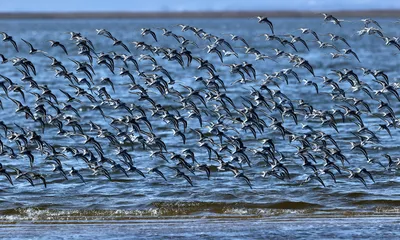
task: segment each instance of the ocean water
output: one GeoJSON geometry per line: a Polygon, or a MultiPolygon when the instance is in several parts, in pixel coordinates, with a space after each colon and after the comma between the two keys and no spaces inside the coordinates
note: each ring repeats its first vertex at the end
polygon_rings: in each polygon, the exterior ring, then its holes
{"type": "MultiPolygon", "coordinates": [[[[266,41],[263,34],[272,32],[267,24],[259,24],[255,19],[203,19],[121,20],[112,19],[84,20],[1,20],[0,29],[13,37],[20,49],[17,53],[10,42],[0,42],[0,52],[10,61],[0,65],[0,73],[22,87],[25,100],[19,92],[9,91],[9,98],[0,90],[2,105],[0,120],[8,127],[7,133],[0,131],[4,149],[0,161],[13,180],[12,186],[4,175],[0,176],[1,226],[5,233],[18,229],[19,235],[11,238],[52,238],[52,232],[67,232],[75,236],[85,237],[103,235],[116,238],[127,237],[126,233],[135,228],[134,235],[141,237],[175,238],[195,236],[215,238],[247,237],[264,238],[266,233],[281,239],[299,232],[299,238],[319,235],[328,238],[336,237],[345,238],[361,236],[362,229],[368,231],[367,237],[374,237],[373,232],[383,232],[398,226],[400,195],[397,189],[400,180],[396,166],[388,167],[388,160],[382,155],[390,154],[395,162],[398,155],[399,132],[397,126],[390,126],[391,137],[385,130],[379,130],[379,124],[386,124],[392,120],[381,115],[388,109],[378,109],[380,101],[388,102],[397,118],[399,103],[392,93],[374,94],[383,87],[370,75],[364,75],[360,67],[383,70],[395,90],[398,85],[399,50],[393,45],[388,45],[377,35],[357,34],[365,25],[358,19],[346,19],[340,27],[331,23],[324,23],[321,18],[305,19],[272,19],[276,36],[289,40],[288,34],[299,36],[306,41],[309,51],[299,42],[294,43],[297,51],[276,41],[266,41]],[[101,163],[110,174],[111,181],[103,175],[95,175],[84,161],[67,152],[58,156],[68,180],[58,171],[52,171],[55,161],[46,159],[46,154],[39,151],[34,140],[25,144],[35,157],[31,168],[27,154],[22,153],[17,144],[24,141],[9,138],[13,132],[19,134],[33,130],[46,142],[60,152],[66,147],[91,150],[95,159],[100,158],[93,145],[78,134],[67,124],[69,116],[77,120],[85,134],[99,142],[106,156],[127,169],[116,145],[92,130],[89,123],[93,122],[115,135],[118,129],[127,132],[132,141],[124,141],[123,135],[117,137],[121,147],[126,150],[135,166],[145,174],[145,178],[134,172],[127,172],[127,176],[107,163],[101,163]],[[221,118],[224,125],[218,128],[226,134],[221,141],[210,130],[219,118],[214,108],[221,105],[221,101],[211,100],[204,106],[196,96],[190,98],[202,112],[202,127],[197,118],[189,118],[189,109],[183,109],[175,90],[186,96],[190,93],[183,85],[198,90],[203,97],[211,90],[193,77],[209,78],[207,70],[198,68],[199,64],[195,60],[187,67],[187,58],[183,57],[184,65],[135,46],[132,42],[144,42],[152,46],[180,50],[180,45],[172,36],[163,36],[161,28],[165,28],[196,43],[187,46],[194,57],[202,57],[215,65],[215,72],[224,82],[226,90],[220,85],[220,91],[233,100],[236,110],[228,101],[224,101],[233,116],[221,118]],[[62,109],[59,118],[68,134],[58,134],[58,127],[47,123],[43,133],[39,123],[16,111],[17,107],[10,98],[17,100],[30,108],[34,116],[46,120],[57,115],[56,108],[44,100],[46,116],[35,110],[36,98],[32,93],[42,93],[21,80],[21,66],[13,66],[12,58],[25,57],[34,64],[37,74],[29,70],[34,80],[41,86],[46,85],[57,98],[58,105],[53,98],[45,97],[61,110],[67,99],[60,89],[82,101],[70,103],[79,113],[62,109]],[[316,158],[315,163],[307,157],[318,169],[324,168],[323,153],[315,147],[320,144],[319,131],[332,136],[337,147],[326,137],[327,148],[340,150],[347,159],[343,164],[335,156],[331,159],[341,168],[341,174],[332,168],[337,183],[327,174],[320,175],[325,187],[316,180],[304,182],[314,170],[305,166],[297,151],[302,142],[283,137],[273,126],[270,117],[278,118],[286,130],[298,137],[306,136],[310,144],[307,151],[316,158]],[[70,31],[80,33],[93,43],[93,81],[90,85],[73,83],[95,97],[96,103],[83,96],[75,96],[75,90],[67,79],[56,75],[50,59],[41,53],[29,54],[29,48],[21,39],[27,40],[35,47],[58,59],[69,72],[73,72],[78,78],[89,78],[82,72],[77,72],[73,60],[89,62],[87,57],[79,54],[76,41],[70,39],[70,31]],[[155,86],[146,84],[130,61],[127,66],[120,60],[115,60],[115,75],[104,65],[97,64],[96,54],[115,52],[129,54],[123,47],[114,45],[112,40],[96,33],[96,29],[107,29],[116,38],[124,42],[139,65],[140,73],[162,75],[167,82],[169,77],[159,71],[152,71],[152,61],[140,59],[141,54],[149,54],[169,73],[175,84],[169,84],[169,93],[163,96],[155,86]],[[230,162],[250,179],[252,188],[230,171],[219,171],[215,152],[210,160],[206,148],[199,146],[197,134],[189,129],[198,129],[214,141],[212,148],[216,151],[224,144],[234,150],[227,137],[237,136],[242,139],[251,164],[230,162]],[[143,148],[137,137],[149,139],[147,135],[123,124],[111,124],[112,118],[133,117],[144,132],[151,132],[135,109],[131,114],[124,108],[116,108],[99,95],[99,87],[104,87],[113,99],[142,107],[155,135],[161,138],[166,145],[168,162],[150,153],[159,149],[154,145],[143,148]],[[282,116],[277,108],[268,109],[260,104],[255,111],[267,126],[261,131],[255,129],[256,137],[234,118],[245,118],[238,110],[256,103],[250,93],[254,89],[259,90],[272,106],[272,100],[287,108],[293,104],[298,123],[289,115],[282,116]],[[155,108],[147,101],[140,101],[139,90],[129,90],[131,82],[128,76],[119,76],[120,67],[125,67],[133,74],[136,83],[147,89],[149,96],[177,118],[177,110],[188,123],[187,130],[179,122],[179,128],[186,137],[185,145],[180,136],[173,134],[174,124],[150,112],[155,108]],[[301,98],[317,111],[331,111],[343,105],[360,112],[363,124],[374,133],[358,132],[357,119],[347,115],[343,123],[339,115],[335,115],[337,130],[321,122],[321,118],[303,114],[309,109],[298,104],[301,98]],[[272,168],[261,156],[252,153],[264,147],[262,140],[267,138],[273,141],[276,155],[290,172],[290,179],[281,180],[272,176],[263,177],[263,172],[272,168]],[[226,40],[239,56],[224,56],[222,64],[216,53],[207,53],[207,48],[213,41],[201,39],[190,31],[182,31],[178,24],[193,26],[226,40]],[[176,160],[170,158],[170,153],[180,153],[185,149],[192,149],[197,161],[210,167],[211,175],[209,181],[205,172],[197,170],[193,173],[179,165],[179,170],[191,178],[193,187],[183,178],[175,177],[176,160]],[[334,59],[329,54],[337,51],[332,48],[320,48],[312,34],[302,34],[299,28],[310,28],[318,34],[321,41],[335,45],[340,52],[349,47],[342,41],[331,41],[328,32],[345,38],[361,62],[349,53],[334,59]],[[347,80],[341,80],[332,70],[352,69],[361,81],[368,84],[372,99],[363,91],[354,89],[347,80]],[[313,68],[316,78],[304,67],[294,67],[287,57],[276,57],[274,48],[300,56],[308,61],[313,68]],[[256,78],[246,74],[246,83],[235,82],[242,77],[230,71],[229,64],[241,64],[252,63],[256,72],[256,78]],[[23,179],[17,179],[13,168],[43,174],[47,183],[46,189],[40,180],[33,179],[34,187],[23,179]],[[370,136],[374,134],[378,140],[362,142],[370,158],[383,164],[369,163],[363,153],[356,148],[352,150],[350,142],[360,143],[359,135],[370,136]],[[231,40],[230,34],[241,36],[250,46],[273,59],[255,60],[255,55],[245,53],[244,42],[231,40]],[[327,76],[339,84],[347,99],[332,99],[332,86],[324,84],[320,76],[327,76]],[[296,72],[300,81],[289,73],[287,83],[283,76],[272,78],[277,83],[265,82],[266,76],[289,68],[296,72]],[[356,171],[363,168],[372,174],[375,183],[364,173],[359,173],[366,182],[366,187],[356,178],[349,178],[348,170],[356,171]],[[271,90],[280,90],[286,97],[269,95],[267,91],[259,89],[263,83],[271,90]],[[60,47],[51,48],[48,40],[57,40],[66,46],[68,57],[60,47]],[[141,28],[151,28],[156,34],[157,42],[149,35],[141,35],[141,28]],[[68,176],[71,167],[78,169],[85,183],[76,176],[68,176]],[[155,167],[162,171],[167,181],[154,173],[148,173],[148,169],[155,167]],[[361,104],[355,105],[352,98],[360,99],[369,105],[370,111],[361,104]],[[100,80],[106,77],[111,78],[115,89],[100,80]],[[318,93],[313,85],[305,85],[303,80],[313,81],[318,87],[318,93]],[[94,105],[99,105],[107,117],[103,117],[94,105]],[[311,126],[315,132],[302,127],[302,123],[311,126]],[[16,156],[10,157],[10,149],[14,149],[16,156]],[[345,225],[355,226],[343,230],[345,225]]],[[[385,36],[397,37],[399,26],[394,19],[377,19],[385,36]]],[[[239,155],[224,151],[218,151],[225,163],[239,155]]],[[[221,44],[217,49],[229,51],[228,46],[221,44]]],[[[228,115],[224,110],[220,110],[221,115],[228,115]]]]}

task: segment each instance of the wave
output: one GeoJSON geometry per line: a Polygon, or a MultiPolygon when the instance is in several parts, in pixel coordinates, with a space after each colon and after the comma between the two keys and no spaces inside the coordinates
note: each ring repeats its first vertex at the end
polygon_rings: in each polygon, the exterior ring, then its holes
{"type": "Polygon", "coordinates": [[[44,222],[63,221],[69,222],[94,221],[125,221],[143,219],[198,218],[248,218],[283,217],[299,217],[301,218],[313,216],[346,216],[387,215],[400,214],[399,201],[371,200],[354,202],[355,204],[366,208],[362,212],[352,209],[324,209],[323,205],[304,202],[295,202],[287,201],[272,203],[260,203],[238,202],[227,203],[225,202],[154,202],[142,209],[75,209],[71,210],[67,209],[53,209],[51,205],[34,208],[17,208],[5,209],[0,211],[0,222],[5,223],[14,223],[24,221],[44,222]],[[366,206],[376,206],[367,210],[366,206]]]}

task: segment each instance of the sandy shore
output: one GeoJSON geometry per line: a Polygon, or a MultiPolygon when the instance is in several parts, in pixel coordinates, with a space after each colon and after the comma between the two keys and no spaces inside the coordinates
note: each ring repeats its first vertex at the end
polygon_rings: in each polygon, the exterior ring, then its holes
{"type": "Polygon", "coordinates": [[[316,237],[324,239],[349,239],[354,238],[375,239],[378,235],[380,239],[400,237],[400,218],[396,217],[346,217],[314,218],[266,218],[244,219],[237,218],[205,219],[200,218],[192,219],[169,219],[151,220],[147,219],[130,221],[103,221],[59,222],[55,221],[49,222],[26,222],[10,224],[0,224],[0,239],[74,239],[78,238],[91,239],[185,239],[196,237],[203,239],[235,239],[239,238],[246,239],[304,239],[316,237]]]}

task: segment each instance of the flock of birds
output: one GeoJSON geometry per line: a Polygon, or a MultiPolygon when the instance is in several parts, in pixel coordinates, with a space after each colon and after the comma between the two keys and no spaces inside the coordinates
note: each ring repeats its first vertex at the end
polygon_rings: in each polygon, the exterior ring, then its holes
{"type": "MultiPolygon", "coordinates": [[[[268,54],[248,44],[248,39],[230,33],[230,40],[207,32],[203,29],[181,24],[181,29],[141,29],[141,41],[123,42],[106,29],[96,29],[99,38],[107,38],[114,51],[101,53],[92,41],[79,32],[69,32],[74,48],[68,48],[66,43],[49,39],[50,45],[57,54],[53,56],[23,39],[19,40],[3,31],[0,52],[6,48],[16,55],[1,54],[0,95],[1,108],[15,106],[15,118],[24,124],[1,121],[0,153],[1,157],[0,172],[12,186],[16,180],[46,187],[50,177],[85,183],[95,175],[112,180],[133,174],[141,178],[151,177],[162,182],[181,177],[184,185],[195,186],[197,181],[211,179],[222,172],[232,173],[238,184],[246,184],[252,189],[252,177],[246,174],[251,168],[261,168],[257,171],[262,177],[287,182],[293,181],[292,166],[301,166],[301,186],[312,181],[325,187],[328,180],[335,186],[338,177],[358,181],[366,187],[376,181],[368,168],[369,164],[380,166],[383,171],[394,171],[400,167],[400,160],[385,153],[380,160],[371,158],[368,146],[376,146],[380,141],[378,134],[392,137],[399,124],[395,107],[400,98],[396,85],[384,71],[364,67],[359,70],[346,68],[328,71],[321,77],[315,74],[313,63],[300,56],[302,52],[330,49],[332,59],[345,58],[349,61],[363,62],[344,37],[329,33],[330,40],[325,42],[320,34],[308,28],[302,28],[295,34],[275,35],[274,24],[266,17],[258,17],[258,23],[265,24],[265,41],[277,41],[285,50],[275,49],[275,54],[268,54]],[[334,108],[322,109],[303,100],[290,99],[281,88],[285,85],[293,85],[293,92],[297,87],[296,82],[312,87],[308,92],[318,98],[323,86],[328,86],[334,108]],[[32,54],[46,66],[54,70],[54,80],[64,87],[57,89],[34,80],[41,73],[30,59],[32,54]],[[289,64],[293,66],[273,73],[260,73],[255,66],[255,62],[289,64]],[[339,126],[346,123],[354,125],[354,129],[348,128],[354,138],[350,145],[338,145],[339,126]],[[191,80],[180,81],[179,74],[189,68],[198,73],[191,80]],[[249,89],[247,95],[236,96],[228,89],[233,85],[249,89]],[[357,169],[346,155],[355,151],[359,159],[365,158],[357,169]],[[295,151],[285,154],[275,146],[283,140],[295,151]],[[164,47],[159,44],[163,38],[175,39],[176,47],[164,47]],[[237,62],[241,56],[254,56],[254,61],[226,64],[227,60],[237,62]],[[371,126],[364,121],[370,117],[379,118],[380,124],[371,126]],[[140,154],[149,168],[143,169],[134,154],[140,154]],[[360,80],[360,70],[365,76],[370,75],[374,78],[369,83],[360,80]],[[182,70],[172,73],[164,66],[173,66],[182,70]],[[52,139],[63,139],[64,145],[52,143],[52,139]],[[222,78],[220,73],[229,71],[231,78],[222,78]],[[118,98],[122,91],[130,96],[124,100],[118,98]],[[294,131],[291,126],[301,126],[301,132],[294,131]],[[87,115],[96,120],[87,121],[87,115]],[[19,57],[24,52],[28,57],[19,57]],[[166,137],[174,140],[165,142],[166,137]]],[[[371,38],[394,52],[400,50],[398,38],[386,36],[379,23],[371,19],[363,19],[364,26],[356,35],[371,38]]],[[[344,21],[324,13],[325,26],[339,28],[346,27],[344,21]]]]}

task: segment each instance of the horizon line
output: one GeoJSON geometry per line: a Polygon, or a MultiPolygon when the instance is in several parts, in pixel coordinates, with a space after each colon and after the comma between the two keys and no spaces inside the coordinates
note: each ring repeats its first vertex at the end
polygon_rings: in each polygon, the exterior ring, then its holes
{"type": "Polygon", "coordinates": [[[400,14],[400,9],[366,9],[358,10],[333,10],[329,11],[323,10],[308,11],[286,10],[256,11],[251,10],[241,11],[237,10],[219,11],[136,11],[92,11],[62,12],[0,12],[0,19],[49,19],[66,18],[70,19],[75,18],[243,18],[259,16],[267,16],[273,18],[280,18],[293,17],[306,18],[319,17],[321,13],[329,13],[338,17],[369,17],[392,18],[399,18],[400,14]]]}

